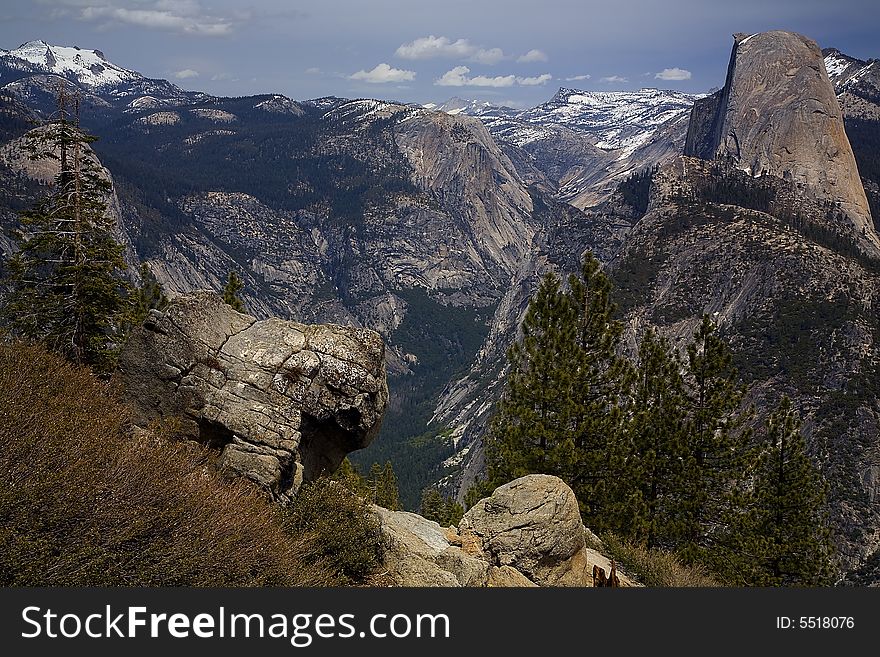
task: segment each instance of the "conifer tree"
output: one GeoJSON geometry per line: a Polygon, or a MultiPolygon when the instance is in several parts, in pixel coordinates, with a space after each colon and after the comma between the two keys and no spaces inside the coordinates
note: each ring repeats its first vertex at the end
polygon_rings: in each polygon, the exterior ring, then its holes
{"type": "Polygon", "coordinates": [[[576,323],[570,301],[561,289],[558,277],[549,272],[542,280],[527,309],[521,328],[522,338],[511,346],[508,352],[510,366],[504,394],[497,404],[486,442],[487,478],[480,486],[480,495],[488,495],[499,485],[530,473],[555,473],[561,466],[570,472],[573,464],[564,463],[574,457],[570,429],[574,408],[571,374],[567,361],[574,351],[576,323]]]}
{"type": "Polygon", "coordinates": [[[440,491],[432,487],[423,489],[420,506],[420,514],[427,519],[436,521],[442,525],[441,521],[444,515],[444,499],[440,491]]]}
{"type": "Polygon", "coordinates": [[[235,310],[242,313],[246,312],[245,306],[238,293],[244,288],[244,284],[242,280],[235,271],[230,271],[228,275],[227,281],[223,291],[223,300],[235,310]]]}
{"type": "Polygon", "coordinates": [[[621,470],[615,497],[618,531],[649,548],[674,546],[674,539],[681,531],[675,524],[681,515],[676,511],[688,491],[684,464],[688,455],[685,392],[681,359],[668,340],[649,330],[643,337],[639,348],[625,448],[624,466],[621,470]]]}
{"type": "Polygon", "coordinates": [[[744,583],[765,586],[821,586],[833,584],[835,572],[833,544],[831,540],[826,512],[827,486],[816,467],[808,456],[805,441],[800,431],[800,423],[789,399],[785,396],[766,424],[766,442],[755,479],[752,510],[747,516],[747,526],[741,533],[744,545],[741,571],[749,574],[744,583]]]}
{"type": "Polygon", "coordinates": [[[444,527],[457,525],[460,521],[463,515],[463,508],[453,499],[445,498],[437,488],[429,487],[423,490],[421,499],[420,510],[420,514],[427,519],[432,520],[444,527]]]}
{"type": "Polygon", "coordinates": [[[11,292],[3,314],[4,321],[13,333],[42,342],[75,362],[89,364],[102,374],[111,371],[126,328],[131,318],[130,286],[126,280],[122,246],[116,241],[105,201],[111,190],[109,179],[88,145],[96,139],[79,128],[78,102],[71,117],[63,87],[59,93],[59,110],[55,120],[29,133],[27,146],[32,158],[57,160],[60,169],[48,195],[21,217],[23,229],[17,233],[18,251],[8,262],[11,292]]]}
{"type": "Polygon", "coordinates": [[[366,497],[369,491],[367,483],[354,466],[348,457],[346,457],[331,477],[334,481],[337,481],[353,493],[361,497],[366,497]]]}
{"type": "Polygon", "coordinates": [[[723,558],[723,547],[731,525],[743,507],[743,490],[755,459],[749,424],[753,415],[752,409],[743,407],[745,388],[739,381],[729,346],[719,337],[716,325],[705,314],[687,349],[686,373],[688,416],[688,457],[683,461],[686,469],[683,480],[688,486],[677,508],[675,521],[681,532],[678,538],[679,551],[685,559],[709,563],[709,556],[723,558]]]}
{"type": "Polygon", "coordinates": [[[387,461],[383,466],[373,462],[368,483],[368,488],[372,502],[377,505],[393,511],[401,510],[397,480],[391,462],[387,461]]]}
{"type": "Polygon", "coordinates": [[[144,320],[151,309],[156,309],[161,310],[167,305],[168,301],[164,293],[162,286],[146,264],[142,264],[140,270],[141,285],[136,288],[134,299],[135,306],[132,321],[136,324],[140,323],[144,320]]]}
{"type": "Polygon", "coordinates": [[[569,277],[567,291],[562,289],[559,279],[552,273],[546,275],[531,300],[521,327],[522,338],[509,349],[510,368],[504,393],[497,405],[486,441],[487,479],[479,483],[468,496],[469,501],[491,493],[497,486],[529,473],[544,473],[558,475],[574,489],[586,520],[597,529],[603,529],[608,519],[604,514],[610,494],[609,481],[617,477],[618,451],[623,417],[619,407],[619,398],[629,381],[630,369],[627,362],[616,354],[622,328],[620,322],[612,318],[615,308],[610,299],[611,283],[592,254],[586,254],[580,275],[569,277]]]}
{"type": "Polygon", "coordinates": [[[631,382],[632,375],[630,362],[618,355],[618,347],[623,328],[622,323],[613,317],[617,307],[611,300],[612,283],[596,259],[588,252],[583,261],[580,276],[570,275],[567,295],[576,324],[575,346],[565,360],[572,396],[571,427],[573,456],[564,458],[557,466],[556,473],[570,484],[578,496],[582,511],[598,530],[611,521],[609,505],[613,488],[619,478],[617,473],[621,467],[619,447],[622,438],[623,418],[620,401],[631,382]]]}

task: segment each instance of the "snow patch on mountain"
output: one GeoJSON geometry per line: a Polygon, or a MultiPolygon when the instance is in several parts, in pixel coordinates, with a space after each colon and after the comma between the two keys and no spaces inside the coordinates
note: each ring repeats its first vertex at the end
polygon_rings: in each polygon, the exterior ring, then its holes
{"type": "Polygon", "coordinates": [[[254,105],[254,109],[259,109],[267,112],[279,114],[289,114],[295,116],[299,116],[304,113],[299,104],[283,95],[273,95],[272,97],[254,105]]]}
{"type": "Polygon", "coordinates": [[[62,46],[51,45],[40,39],[26,43],[13,50],[0,54],[11,68],[28,69],[54,74],[73,79],[82,84],[97,89],[143,78],[141,74],[118,66],[106,60],[101,51],[62,46]],[[21,66],[22,62],[31,66],[21,66]]]}
{"type": "Polygon", "coordinates": [[[643,89],[636,91],[595,92],[561,88],[549,102],[521,111],[477,101],[464,101],[455,97],[439,108],[450,113],[464,113],[481,119],[495,136],[521,147],[553,136],[555,128],[561,127],[590,135],[596,147],[608,151],[620,151],[617,157],[624,159],[653,139],[660,128],[688,114],[694,102],[700,95],[656,89],[643,89]]]}

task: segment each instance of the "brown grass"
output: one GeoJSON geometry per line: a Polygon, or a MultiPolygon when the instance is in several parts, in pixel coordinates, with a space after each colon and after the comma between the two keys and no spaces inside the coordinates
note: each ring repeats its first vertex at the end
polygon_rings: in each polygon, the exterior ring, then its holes
{"type": "Polygon", "coordinates": [[[42,348],[18,343],[0,343],[0,585],[11,586],[89,585],[164,586],[312,586],[340,583],[339,572],[314,557],[313,536],[287,533],[277,508],[244,483],[224,483],[211,473],[204,449],[149,434],[137,439],[126,436],[124,409],[86,368],[72,366],[42,348]]]}
{"type": "Polygon", "coordinates": [[[672,553],[657,549],[649,549],[627,542],[612,534],[603,536],[602,545],[593,547],[615,561],[638,581],[648,587],[717,587],[721,585],[701,567],[685,565],[672,553]]]}

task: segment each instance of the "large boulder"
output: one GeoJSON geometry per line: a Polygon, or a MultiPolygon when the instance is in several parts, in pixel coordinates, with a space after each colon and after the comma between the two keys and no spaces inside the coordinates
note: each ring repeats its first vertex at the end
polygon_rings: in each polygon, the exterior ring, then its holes
{"type": "MultiPolygon", "coordinates": [[[[491,496],[478,502],[464,517],[457,528],[446,528],[415,514],[373,507],[373,512],[379,520],[385,569],[398,586],[477,586],[482,587],[593,586],[593,567],[597,566],[609,574],[613,568],[610,560],[599,552],[586,546],[586,538],[593,535],[582,524],[574,492],[559,478],[546,475],[529,475],[498,488],[491,496]]],[[[634,582],[621,573],[620,584],[633,587],[634,582]]]]}
{"type": "Polygon", "coordinates": [[[468,511],[459,525],[460,535],[476,537],[489,562],[495,565],[513,567],[538,584],[552,586],[584,586],[592,576],[591,565],[588,570],[584,529],[579,511],[578,502],[572,490],[559,478],[548,475],[528,475],[500,487],[488,498],[481,500],[468,511]]]}
{"type": "Polygon", "coordinates": [[[152,310],[143,325],[134,331],[121,353],[118,372],[135,426],[146,430],[160,421],[172,420],[178,433],[219,450],[219,468],[248,478],[266,488],[276,499],[288,499],[304,482],[336,469],[347,453],[367,446],[378,432],[388,399],[383,342],[376,332],[333,325],[307,325],[276,319],[261,320],[235,311],[213,292],[199,292],[173,300],[164,312],[152,310]]]}

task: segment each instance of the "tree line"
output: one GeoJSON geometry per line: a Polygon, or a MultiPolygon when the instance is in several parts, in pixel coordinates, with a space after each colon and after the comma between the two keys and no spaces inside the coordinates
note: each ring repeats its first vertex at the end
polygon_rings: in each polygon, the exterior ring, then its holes
{"type": "Polygon", "coordinates": [[[521,326],[521,338],[509,349],[510,370],[486,438],[487,476],[468,492],[469,505],[511,479],[532,473],[556,474],[572,487],[578,498],[585,524],[600,533],[610,533],[647,548],[661,548],[675,553],[688,563],[705,565],[723,581],[737,585],[829,585],[835,580],[834,554],[826,514],[827,487],[809,455],[792,402],[786,397],[762,424],[745,398],[747,390],[733,365],[733,354],[709,316],[704,316],[683,350],[652,329],[645,331],[633,360],[621,355],[622,322],[615,317],[612,284],[595,257],[585,256],[580,274],[570,276],[565,287],[555,274],[547,274],[531,300],[521,326]]]}

